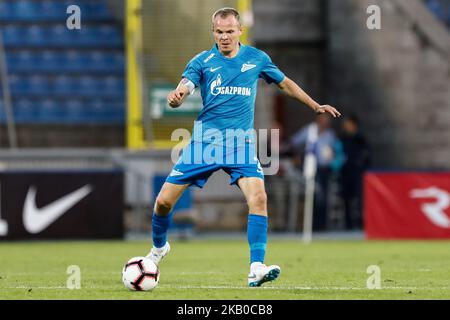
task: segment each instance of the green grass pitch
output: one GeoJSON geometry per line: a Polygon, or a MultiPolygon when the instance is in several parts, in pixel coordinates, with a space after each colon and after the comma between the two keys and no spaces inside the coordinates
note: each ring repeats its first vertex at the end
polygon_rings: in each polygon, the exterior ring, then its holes
{"type": "Polygon", "coordinates": [[[64,242],[0,242],[0,299],[178,299],[182,300],[199,299],[249,299],[253,300],[282,299],[450,299],[450,268],[449,241],[368,242],[364,241],[317,241],[308,246],[294,240],[271,240],[266,257],[267,264],[279,264],[282,270],[280,278],[259,288],[248,288],[246,284],[248,269],[248,246],[245,240],[194,240],[189,242],[171,241],[172,250],[160,266],[161,276],[159,285],[153,292],[130,292],[121,283],[121,268],[130,257],[145,255],[150,247],[149,242],[137,241],[86,241],[64,242]],[[79,265],[81,272],[81,288],[70,290],[65,286],[68,278],[67,269],[70,265],[79,265]],[[366,283],[371,274],[366,273],[370,265],[379,265],[381,272],[381,289],[368,289],[366,283]]]}

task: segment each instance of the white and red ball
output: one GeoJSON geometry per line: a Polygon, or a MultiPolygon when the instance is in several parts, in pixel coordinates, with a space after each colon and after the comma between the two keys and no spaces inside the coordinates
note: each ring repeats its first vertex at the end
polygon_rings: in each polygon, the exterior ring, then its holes
{"type": "Polygon", "coordinates": [[[122,271],[122,280],[124,284],[128,289],[136,291],[149,291],[154,289],[158,285],[159,279],[159,272],[158,268],[151,259],[144,257],[134,257],[129,260],[125,265],[122,271]]]}

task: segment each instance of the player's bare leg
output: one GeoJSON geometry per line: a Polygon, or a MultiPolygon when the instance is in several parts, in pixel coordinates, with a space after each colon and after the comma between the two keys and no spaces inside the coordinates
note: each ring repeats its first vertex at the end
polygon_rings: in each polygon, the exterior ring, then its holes
{"type": "Polygon", "coordinates": [[[189,185],[178,185],[166,182],[162,187],[156,199],[152,220],[152,229],[153,247],[147,256],[157,265],[170,250],[170,246],[167,240],[167,231],[170,224],[171,218],[170,212],[188,186],[189,185]]]}
{"type": "Polygon", "coordinates": [[[189,185],[178,185],[166,182],[165,182],[162,187],[156,199],[154,208],[154,212],[159,216],[168,216],[173,207],[177,202],[189,185]]]}
{"type": "Polygon", "coordinates": [[[252,287],[260,287],[263,283],[277,279],[281,271],[280,267],[275,265],[270,266],[266,266],[264,262],[267,240],[268,221],[267,206],[267,197],[263,180],[259,178],[242,178],[237,182],[245,196],[249,209],[249,214],[247,232],[248,240],[250,248],[250,272],[248,276],[248,285],[252,287]]]}

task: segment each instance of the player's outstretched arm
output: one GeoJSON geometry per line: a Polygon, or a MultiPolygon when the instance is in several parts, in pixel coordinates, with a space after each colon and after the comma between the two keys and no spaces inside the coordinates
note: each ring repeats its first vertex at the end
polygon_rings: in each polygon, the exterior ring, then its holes
{"type": "Polygon", "coordinates": [[[333,107],[329,105],[320,105],[315,101],[305,92],[293,81],[286,76],[285,79],[278,85],[279,89],[289,96],[305,104],[315,111],[318,114],[328,113],[335,117],[340,117],[341,113],[333,107]]]}
{"type": "Polygon", "coordinates": [[[184,78],[183,78],[178,85],[176,89],[170,92],[167,97],[167,101],[170,107],[175,108],[180,107],[192,90],[190,90],[191,83],[188,79],[184,78]]]}

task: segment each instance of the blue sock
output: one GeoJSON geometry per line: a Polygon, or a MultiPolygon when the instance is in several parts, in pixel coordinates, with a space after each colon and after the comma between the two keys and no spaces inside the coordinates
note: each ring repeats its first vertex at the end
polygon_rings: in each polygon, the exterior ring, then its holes
{"type": "Polygon", "coordinates": [[[265,255],[267,242],[268,217],[261,216],[252,214],[249,214],[248,219],[247,233],[248,241],[250,248],[250,263],[259,262],[263,263],[265,255]]]}
{"type": "Polygon", "coordinates": [[[170,214],[166,217],[160,216],[155,213],[153,213],[152,220],[152,234],[153,244],[156,248],[160,248],[164,246],[166,244],[167,238],[167,232],[171,222],[172,214],[170,214]]]}

